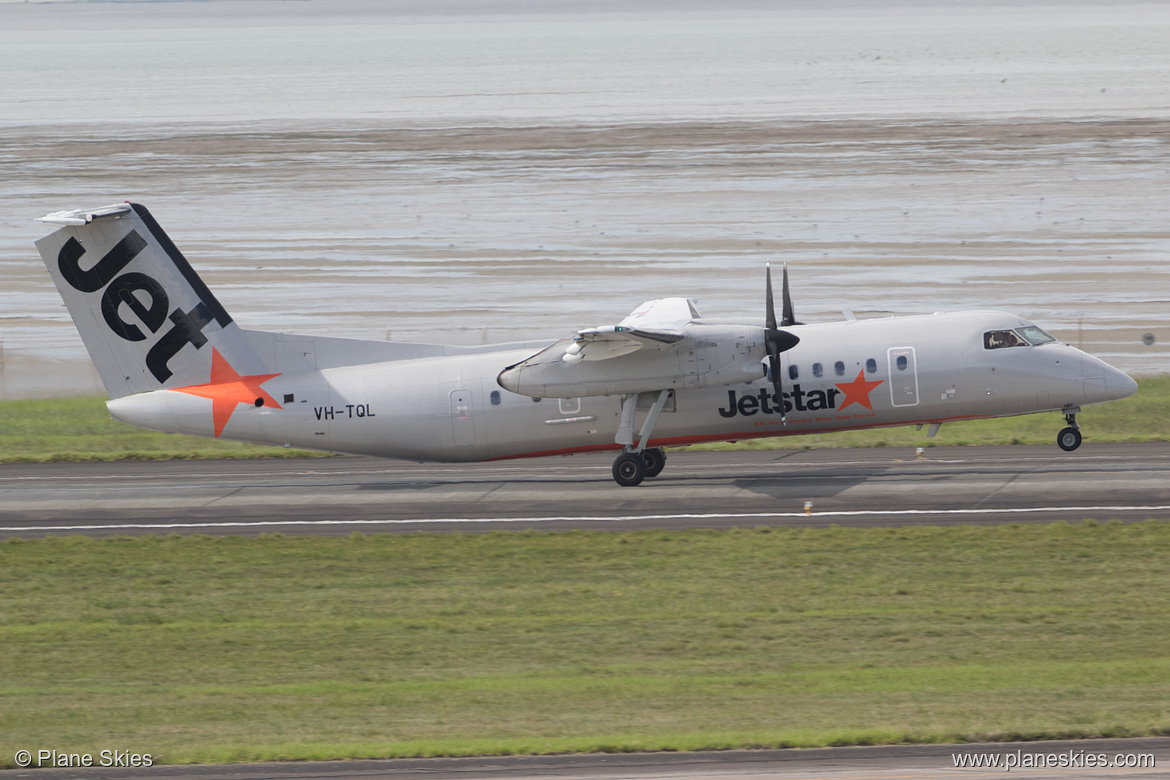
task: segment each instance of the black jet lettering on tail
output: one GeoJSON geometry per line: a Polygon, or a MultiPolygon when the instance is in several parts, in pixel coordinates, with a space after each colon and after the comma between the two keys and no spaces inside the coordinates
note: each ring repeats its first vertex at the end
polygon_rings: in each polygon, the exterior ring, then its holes
{"type": "Polygon", "coordinates": [[[130,204],[150,234],[197,296],[199,303],[187,312],[178,306],[167,315],[170,304],[168,293],[158,280],[142,272],[120,273],[149,243],[133,228],[92,267],[83,268],[81,262],[86,253],[84,246],[72,236],[63,245],[58,254],[58,267],[64,279],[75,289],[84,293],[94,293],[105,288],[101,303],[102,314],[111,331],[127,341],[145,341],[148,337],[138,325],[123,318],[123,305],[153,334],[158,333],[168,319],[174,324],[149,349],[145,360],[148,370],[161,384],[174,375],[167,364],[187,343],[199,350],[208,340],[202,329],[213,321],[226,328],[233,320],[213,295],[147,209],[137,204],[130,204]]]}
{"type": "Polygon", "coordinates": [[[146,360],[147,367],[159,382],[164,382],[174,373],[169,369],[168,362],[186,344],[192,344],[198,350],[208,341],[202,332],[203,327],[210,323],[213,318],[206,305],[200,301],[189,313],[177,308],[171,313],[170,318],[175,325],[152,346],[148,353],[146,360]]]}
{"type": "Polygon", "coordinates": [[[148,338],[137,326],[122,319],[119,313],[119,305],[123,303],[147,326],[152,333],[156,333],[166,320],[169,300],[165,291],[155,279],[142,273],[130,272],[117,277],[107,288],[102,298],[102,313],[111,330],[122,338],[132,341],[140,341],[148,338]],[[134,294],[139,291],[146,293],[150,300],[149,306],[144,305],[140,299],[134,294]]]}
{"type": "Polygon", "coordinates": [[[122,239],[99,261],[89,269],[81,269],[80,262],[86,251],[78,240],[71,237],[61,248],[58,258],[58,267],[66,281],[74,288],[85,293],[95,292],[107,284],[132,260],[148,245],[136,231],[132,230],[122,239]]]}

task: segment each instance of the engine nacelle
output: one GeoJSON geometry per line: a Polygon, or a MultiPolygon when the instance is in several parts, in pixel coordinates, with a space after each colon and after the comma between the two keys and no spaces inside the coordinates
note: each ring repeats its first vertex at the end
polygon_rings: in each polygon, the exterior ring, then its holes
{"type": "Polygon", "coordinates": [[[698,388],[752,382],[766,375],[766,369],[762,361],[766,355],[763,328],[745,325],[711,325],[691,324],[683,328],[684,338],[673,343],[657,345],[632,345],[633,351],[615,354],[612,348],[597,350],[604,357],[590,359],[590,345],[581,346],[581,341],[563,340],[532,357],[501,372],[497,382],[509,391],[528,396],[565,398],[628,394],[669,389],[698,388]]]}

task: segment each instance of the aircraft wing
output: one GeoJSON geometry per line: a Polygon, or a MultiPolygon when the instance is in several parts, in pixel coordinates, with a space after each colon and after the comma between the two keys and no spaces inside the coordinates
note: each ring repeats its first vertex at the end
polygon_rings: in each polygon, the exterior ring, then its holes
{"type": "Polygon", "coordinates": [[[679,342],[686,338],[682,328],[699,317],[693,301],[683,298],[667,298],[645,302],[617,325],[585,329],[578,332],[564,354],[563,361],[570,363],[586,360],[592,361],[616,358],[645,348],[661,350],[679,342]]]}
{"type": "Polygon", "coordinates": [[[758,380],[765,375],[762,359],[766,356],[765,329],[754,325],[712,325],[703,323],[692,301],[683,297],[645,302],[620,324],[581,330],[570,340],[563,340],[525,360],[503,369],[496,381],[508,391],[537,398],[546,397],[567,398],[625,394],[741,383],[758,380]]]}

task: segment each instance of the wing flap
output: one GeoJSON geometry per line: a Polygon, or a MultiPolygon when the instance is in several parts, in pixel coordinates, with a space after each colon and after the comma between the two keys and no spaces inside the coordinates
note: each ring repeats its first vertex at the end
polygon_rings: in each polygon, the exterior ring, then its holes
{"type": "Polygon", "coordinates": [[[582,360],[604,360],[622,356],[644,348],[659,350],[665,349],[685,338],[685,334],[680,331],[652,329],[637,329],[618,325],[587,329],[578,332],[570,346],[566,349],[563,360],[570,363],[582,360]]]}

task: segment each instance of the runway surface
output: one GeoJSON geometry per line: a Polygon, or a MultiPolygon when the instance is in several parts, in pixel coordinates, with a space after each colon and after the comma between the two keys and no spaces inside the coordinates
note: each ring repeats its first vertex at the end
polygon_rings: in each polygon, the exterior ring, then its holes
{"type": "Polygon", "coordinates": [[[504,529],[580,529],[709,528],[769,525],[803,527],[985,524],[1065,521],[1170,519],[1170,444],[1086,444],[1075,453],[1063,453],[1054,446],[960,447],[930,448],[920,460],[911,449],[671,453],[664,473],[636,488],[618,488],[610,476],[611,454],[482,464],[413,464],[362,458],[295,460],[15,464],[0,466],[0,537],[77,534],[206,533],[216,534],[488,531],[504,529]]]}
{"type": "Polygon", "coordinates": [[[389,777],[398,780],[634,780],[750,780],[770,778],[797,780],[979,780],[983,778],[1041,778],[1045,780],[1139,778],[1143,780],[1170,778],[1170,737],[1155,738],[950,745],[904,745],[796,750],[731,751],[698,753],[593,754],[587,755],[249,764],[209,766],[158,766],[147,769],[42,769],[6,772],[5,777],[59,780],[66,778],[194,778],[198,780],[262,780],[389,777]],[[1088,768],[1014,769],[956,768],[955,754],[998,756],[1002,764],[1010,754],[1023,761],[1023,755],[1049,754],[1070,756],[1070,760],[1090,754],[1137,763],[1135,756],[1147,755],[1146,768],[1088,768]]]}

